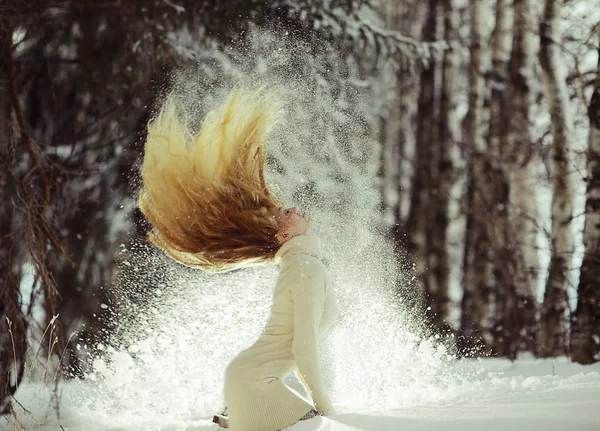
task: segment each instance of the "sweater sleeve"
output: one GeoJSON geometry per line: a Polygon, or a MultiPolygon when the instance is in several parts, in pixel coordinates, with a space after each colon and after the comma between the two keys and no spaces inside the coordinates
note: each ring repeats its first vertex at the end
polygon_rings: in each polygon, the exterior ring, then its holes
{"type": "Polygon", "coordinates": [[[291,293],[294,304],[294,334],[292,350],[298,369],[298,373],[311,395],[317,409],[324,415],[331,414],[333,409],[325,388],[320,367],[318,351],[318,330],[325,299],[325,283],[323,271],[317,264],[304,267],[300,267],[291,287],[291,293]]]}

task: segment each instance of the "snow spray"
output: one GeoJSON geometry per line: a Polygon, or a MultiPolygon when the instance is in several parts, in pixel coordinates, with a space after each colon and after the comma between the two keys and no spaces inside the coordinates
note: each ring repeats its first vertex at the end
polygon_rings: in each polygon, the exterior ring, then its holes
{"type": "MultiPolygon", "coordinates": [[[[366,412],[397,408],[444,398],[460,377],[452,377],[448,371],[451,358],[444,346],[424,337],[419,324],[403,306],[396,286],[410,283],[411,274],[400,271],[391,245],[384,238],[380,205],[378,122],[389,100],[395,76],[390,64],[381,64],[368,73],[353,58],[343,59],[334,51],[301,43],[294,35],[265,33],[255,29],[244,44],[225,51],[202,41],[202,36],[183,32],[171,35],[173,44],[196,65],[175,73],[173,90],[185,106],[192,128],[209,109],[223,102],[233,85],[265,85],[275,90],[285,112],[269,141],[269,185],[286,205],[296,205],[314,220],[310,233],[320,236],[341,309],[340,320],[320,345],[325,377],[337,412],[366,412]]],[[[108,428],[152,429],[158,422],[163,427],[176,420],[201,421],[224,409],[222,389],[224,371],[229,361],[241,350],[254,342],[265,324],[278,269],[275,265],[223,274],[209,274],[174,263],[142,239],[121,245],[118,275],[115,282],[116,302],[110,305],[116,330],[107,342],[90,347],[89,370],[72,401],[77,414],[108,428]]]]}

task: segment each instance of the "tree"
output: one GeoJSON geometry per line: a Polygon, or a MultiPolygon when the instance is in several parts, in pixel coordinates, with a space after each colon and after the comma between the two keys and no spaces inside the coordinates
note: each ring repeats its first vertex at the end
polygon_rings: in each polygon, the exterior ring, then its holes
{"type": "Polygon", "coordinates": [[[585,218],[584,239],[585,249],[578,289],[578,297],[576,310],[572,317],[571,356],[574,361],[583,364],[588,364],[600,361],[600,225],[600,42],[598,48],[598,64],[593,92],[588,109],[590,128],[588,141],[587,168],[586,219],[585,218]]]}
{"type": "Polygon", "coordinates": [[[504,161],[509,171],[509,223],[505,240],[511,259],[505,263],[510,266],[509,272],[514,280],[514,292],[503,292],[512,298],[504,306],[505,323],[510,334],[509,346],[506,353],[508,357],[515,358],[518,351],[522,350],[535,352],[536,324],[535,316],[536,310],[535,292],[538,278],[536,241],[537,227],[537,209],[535,199],[535,185],[533,169],[538,158],[537,150],[532,140],[530,112],[532,104],[531,84],[533,80],[532,47],[532,36],[529,24],[534,20],[531,0],[514,0],[513,39],[509,63],[509,92],[511,117],[508,140],[509,150],[504,161]]]}
{"type": "Polygon", "coordinates": [[[431,179],[431,211],[432,217],[428,229],[430,233],[428,241],[428,268],[429,279],[427,283],[431,300],[433,324],[440,329],[448,324],[444,322],[449,313],[449,283],[450,267],[447,246],[447,231],[449,223],[449,211],[450,191],[455,177],[453,162],[451,156],[451,148],[458,141],[459,127],[456,111],[456,89],[460,51],[458,44],[458,11],[455,0],[442,0],[444,39],[450,43],[449,49],[444,50],[441,67],[441,82],[437,141],[429,143],[433,148],[433,157],[430,162],[436,164],[435,174],[431,179]]]}
{"type": "Polygon", "coordinates": [[[552,252],[543,304],[541,309],[538,338],[539,355],[543,357],[552,357],[566,354],[566,328],[565,313],[567,309],[570,260],[573,252],[573,243],[571,227],[573,208],[573,188],[569,169],[568,153],[570,149],[573,129],[569,96],[565,77],[563,71],[561,53],[559,46],[561,35],[558,29],[562,0],[545,0],[543,17],[540,23],[541,48],[539,54],[543,74],[545,94],[550,110],[552,125],[552,154],[551,161],[553,190],[552,203],[552,252]]]}
{"type": "Polygon", "coordinates": [[[486,148],[483,131],[485,86],[483,28],[487,15],[487,2],[480,0],[473,0],[470,5],[471,26],[470,31],[470,60],[468,65],[469,85],[468,112],[463,122],[466,154],[468,164],[466,205],[467,209],[463,274],[463,287],[462,312],[460,325],[461,341],[458,348],[465,353],[476,353],[472,350],[483,347],[477,344],[483,341],[488,345],[491,341],[484,332],[488,311],[492,298],[491,274],[492,268],[489,253],[489,234],[486,223],[486,209],[490,202],[485,176],[487,171],[486,148]]]}
{"type": "MultiPolygon", "coordinates": [[[[33,206],[32,196],[35,192],[35,181],[38,177],[34,173],[28,177],[33,178],[31,183],[27,182],[22,168],[17,167],[16,160],[22,153],[26,146],[30,151],[30,159],[35,161],[32,145],[20,108],[15,86],[15,71],[11,36],[13,27],[0,17],[0,57],[2,61],[0,69],[0,82],[7,94],[0,99],[0,189],[12,196],[17,196],[22,199],[7,200],[0,207],[0,415],[12,412],[11,397],[16,391],[23,377],[27,345],[27,320],[22,308],[20,285],[21,267],[18,263],[24,252],[20,239],[24,237],[21,232],[14,230],[21,211],[27,212],[36,221],[40,215],[33,206]]],[[[31,247],[31,236],[26,244],[31,247]]],[[[41,236],[41,241],[45,241],[45,237],[41,236]]],[[[36,167],[27,166],[32,170],[36,167]]]]}
{"type": "Polygon", "coordinates": [[[508,88],[508,65],[512,28],[512,23],[507,14],[509,7],[504,0],[497,0],[495,9],[496,21],[492,36],[491,70],[488,79],[488,87],[491,88],[489,131],[487,138],[488,146],[488,156],[487,183],[492,195],[487,206],[488,212],[487,219],[490,231],[490,249],[487,255],[493,259],[493,295],[494,305],[493,316],[488,322],[490,327],[484,328],[492,339],[491,351],[495,354],[503,357],[507,354],[512,337],[510,319],[512,315],[505,310],[514,310],[515,294],[513,275],[506,269],[506,263],[513,257],[506,243],[509,223],[508,216],[508,196],[509,185],[508,170],[505,162],[508,152],[508,134],[510,123],[508,88]]]}
{"type": "MultiPolygon", "coordinates": [[[[431,291],[429,283],[428,248],[432,218],[431,211],[433,207],[432,184],[432,169],[437,169],[437,165],[431,162],[434,158],[434,143],[438,141],[437,113],[436,108],[436,61],[433,59],[421,69],[417,111],[414,167],[411,190],[410,208],[406,227],[408,238],[408,249],[411,257],[415,263],[416,273],[427,299],[427,304],[435,300],[435,295],[431,291]]],[[[428,41],[435,40],[437,28],[437,14],[438,0],[429,0],[426,19],[422,31],[422,39],[428,41]]]]}

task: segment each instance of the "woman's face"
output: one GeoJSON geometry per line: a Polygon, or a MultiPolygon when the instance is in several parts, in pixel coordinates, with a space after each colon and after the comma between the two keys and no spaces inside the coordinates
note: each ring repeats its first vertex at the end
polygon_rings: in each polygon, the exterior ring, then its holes
{"type": "Polygon", "coordinates": [[[298,235],[302,235],[307,232],[310,222],[310,218],[299,212],[297,208],[293,207],[294,208],[278,208],[275,213],[275,217],[280,227],[277,237],[278,241],[282,244],[291,238],[298,235]]]}

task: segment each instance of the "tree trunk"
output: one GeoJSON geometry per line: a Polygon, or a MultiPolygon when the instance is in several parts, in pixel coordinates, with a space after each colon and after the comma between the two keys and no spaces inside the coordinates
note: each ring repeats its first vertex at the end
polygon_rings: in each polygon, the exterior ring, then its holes
{"type": "MultiPolygon", "coordinates": [[[[391,235],[396,251],[399,252],[405,251],[406,226],[402,214],[402,197],[405,192],[402,188],[402,182],[403,172],[402,165],[408,140],[408,130],[410,130],[410,122],[414,114],[413,109],[416,100],[414,91],[411,91],[416,81],[415,77],[411,76],[405,72],[399,72],[397,76],[397,83],[398,105],[394,110],[393,118],[399,119],[400,126],[397,134],[394,134],[394,139],[391,157],[395,165],[390,176],[390,184],[394,189],[394,193],[395,199],[391,206],[390,210],[393,221],[391,235]]],[[[414,147],[414,139],[412,142],[414,147]]]]}
{"type": "Polygon", "coordinates": [[[390,190],[393,174],[394,165],[390,161],[392,154],[393,147],[390,143],[388,131],[388,121],[389,115],[381,113],[378,119],[378,134],[377,145],[374,145],[373,150],[379,151],[377,176],[380,195],[378,210],[384,223],[387,221],[387,214],[390,204],[394,204],[390,200],[390,190]]]}
{"type": "Polygon", "coordinates": [[[496,21],[492,37],[492,59],[491,57],[492,68],[487,86],[491,88],[490,109],[490,117],[488,141],[488,145],[489,151],[499,164],[504,156],[505,157],[508,150],[507,133],[510,123],[508,114],[509,104],[509,100],[507,91],[508,83],[507,75],[512,26],[508,14],[509,10],[505,0],[497,0],[495,9],[496,21]]]}
{"type": "Polygon", "coordinates": [[[487,86],[491,88],[490,107],[490,118],[488,140],[488,149],[491,177],[489,183],[493,190],[493,200],[488,207],[490,212],[489,223],[491,247],[494,263],[493,275],[494,291],[494,314],[490,318],[486,330],[492,340],[491,350],[497,356],[508,356],[508,340],[512,339],[509,329],[512,325],[506,319],[511,316],[504,311],[508,309],[514,309],[515,299],[514,281],[506,266],[506,261],[512,257],[504,242],[507,236],[509,183],[508,172],[503,162],[508,154],[508,130],[510,126],[508,89],[508,62],[512,28],[512,22],[508,14],[510,10],[505,0],[496,0],[496,21],[492,37],[492,68],[487,86]]]}
{"type": "MultiPolygon", "coordinates": [[[[10,247],[4,247],[0,247],[0,268],[2,288],[0,299],[0,415],[10,413],[12,409],[12,396],[16,391],[22,379],[24,371],[27,346],[27,325],[21,307],[21,299],[19,291],[19,271],[15,271],[13,262],[14,244],[10,244],[10,247]]],[[[0,228],[0,235],[6,235],[5,223],[10,222],[11,218],[4,219],[0,228]]]]}
{"type": "Polygon", "coordinates": [[[513,39],[509,65],[510,77],[509,87],[511,122],[509,134],[509,149],[506,162],[510,171],[509,182],[509,227],[506,240],[510,260],[506,262],[514,281],[515,291],[514,304],[510,297],[510,304],[505,304],[505,320],[510,326],[507,330],[509,334],[507,357],[514,359],[520,349],[535,352],[536,344],[536,331],[535,318],[536,306],[535,295],[538,273],[538,260],[536,248],[536,225],[537,213],[535,180],[532,170],[538,159],[531,135],[530,109],[532,102],[530,86],[533,69],[530,59],[532,58],[531,40],[532,36],[528,28],[533,19],[531,0],[514,0],[513,39]]]}
{"type": "Polygon", "coordinates": [[[431,238],[428,244],[429,278],[428,282],[431,301],[433,324],[436,328],[446,331],[448,328],[445,322],[448,317],[449,307],[449,276],[450,268],[447,247],[447,230],[449,223],[449,209],[450,191],[453,179],[453,165],[450,154],[450,150],[457,140],[458,128],[456,114],[455,86],[458,63],[459,48],[452,43],[457,39],[457,10],[454,0],[442,0],[444,23],[444,39],[452,42],[451,46],[444,54],[442,68],[442,76],[439,123],[439,138],[437,142],[437,176],[432,178],[432,207],[433,221],[430,228],[431,238]]]}
{"type": "Polygon", "coordinates": [[[3,203],[0,207],[0,415],[11,412],[12,395],[16,392],[23,375],[27,345],[27,328],[26,321],[21,308],[21,297],[19,292],[21,263],[18,243],[15,239],[15,207],[10,203],[15,194],[15,184],[11,171],[15,168],[12,159],[16,156],[13,152],[16,138],[12,127],[11,114],[12,110],[8,90],[10,92],[8,62],[4,60],[11,54],[7,51],[12,48],[11,31],[5,27],[5,22],[0,22],[0,82],[6,83],[0,89],[0,191],[3,203]]]}
{"type": "MultiPolygon", "coordinates": [[[[410,205],[410,209],[407,222],[408,248],[414,262],[417,276],[427,295],[429,294],[427,259],[428,244],[427,244],[429,224],[431,219],[430,215],[431,201],[431,173],[433,153],[432,148],[436,138],[434,129],[436,124],[435,111],[435,62],[433,58],[428,65],[424,67],[420,75],[420,90],[417,110],[416,143],[414,164],[415,168],[413,176],[410,205]]],[[[427,17],[422,33],[423,40],[434,40],[436,33],[437,9],[437,0],[429,0],[428,4],[427,17]]]]}
{"type": "Polygon", "coordinates": [[[545,92],[551,115],[553,143],[552,148],[552,180],[553,186],[552,209],[552,253],[540,319],[538,338],[538,352],[541,357],[553,357],[566,354],[565,333],[566,329],[565,314],[568,302],[567,289],[569,281],[569,267],[573,252],[573,244],[571,226],[573,207],[573,185],[568,170],[568,152],[571,146],[572,124],[569,96],[561,63],[562,59],[559,45],[561,36],[558,28],[561,0],[545,0],[543,18],[540,24],[541,49],[539,55],[543,73],[545,92]]]}
{"type": "Polygon", "coordinates": [[[583,364],[589,364],[600,360],[600,43],[598,49],[598,67],[595,86],[588,111],[590,123],[590,129],[588,142],[586,216],[584,232],[584,241],[585,249],[578,289],[578,295],[577,308],[572,319],[571,356],[574,361],[583,364]]]}
{"type": "Polygon", "coordinates": [[[464,121],[465,145],[467,157],[468,169],[466,207],[467,214],[466,223],[464,261],[462,313],[460,326],[461,336],[459,347],[463,354],[476,355],[487,349],[491,340],[484,330],[488,325],[490,307],[492,303],[492,261],[489,234],[487,226],[487,208],[489,204],[489,185],[485,179],[488,162],[482,127],[483,123],[485,90],[483,57],[484,59],[483,29],[488,16],[487,1],[473,0],[471,4],[471,25],[470,58],[468,73],[469,86],[468,111],[464,121]]]}
{"type": "MultiPolygon", "coordinates": [[[[415,122],[418,105],[419,76],[410,70],[400,69],[397,74],[396,85],[396,95],[398,102],[392,109],[390,116],[398,121],[389,122],[395,126],[393,134],[395,143],[393,154],[393,160],[397,163],[394,181],[396,199],[391,209],[394,222],[392,236],[396,250],[400,255],[404,255],[408,247],[407,240],[407,219],[412,189],[411,184],[414,168],[412,159],[416,146],[416,137],[415,122]]],[[[397,4],[393,2],[387,2],[389,10],[386,16],[393,20],[394,24],[388,26],[410,37],[419,38],[423,29],[419,17],[423,11],[422,7],[416,7],[414,2],[397,4]]],[[[411,259],[402,259],[405,263],[411,259]]]]}

